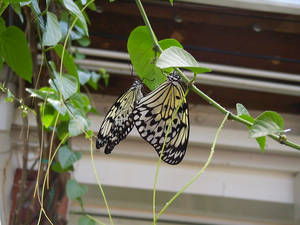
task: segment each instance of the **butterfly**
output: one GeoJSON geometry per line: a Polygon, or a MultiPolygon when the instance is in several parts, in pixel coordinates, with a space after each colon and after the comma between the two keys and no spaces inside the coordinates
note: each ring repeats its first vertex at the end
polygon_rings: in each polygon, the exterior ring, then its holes
{"type": "Polygon", "coordinates": [[[134,125],[133,120],[133,112],[134,108],[137,103],[143,96],[141,91],[142,87],[142,82],[138,80],[133,83],[131,87],[122,94],[120,96],[109,110],[104,119],[98,133],[96,143],[96,148],[99,149],[105,145],[106,145],[105,150],[105,154],[109,154],[119,142],[127,137],[128,133],[132,130],[134,125]]]}
{"type": "Polygon", "coordinates": [[[154,147],[159,156],[162,150],[165,137],[167,135],[165,146],[161,159],[166,163],[175,165],[181,162],[185,154],[188,141],[190,128],[188,104],[185,98],[184,90],[180,82],[180,78],[178,74],[172,73],[167,77],[167,80],[139,101],[133,112],[134,116],[134,123],[141,137],[154,147]],[[173,120],[170,128],[168,134],[167,131],[173,117],[173,120]]]}

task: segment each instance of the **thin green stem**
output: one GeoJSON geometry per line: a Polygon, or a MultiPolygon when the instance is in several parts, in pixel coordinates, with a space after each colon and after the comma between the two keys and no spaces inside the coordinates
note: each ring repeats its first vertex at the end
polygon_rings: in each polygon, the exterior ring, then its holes
{"type": "MultiPolygon", "coordinates": [[[[208,96],[200,90],[193,84],[192,86],[191,84],[191,90],[201,97],[210,104],[216,108],[221,112],[225,114],[229,113],[229,119],[239,122],[245,124],[243,125],[251,126],[254,124],[248,121],[247,121],[232,113],[208,96]]],[[[163,51],[162,50],[159,46],[158,41],[154,33],[150,23],[143,7],[140,0],[135,0],[145,24],[151,36],[152,40],[154,44],[153,45],[156,50],[161,53],[163,51]]],[[[271,138],[281,144],[288,146],[297,150],[300,150],[300,145],[287,140],[281,140],[280,136],[272,134],[273,135],[267,135],[271,138]]],[[[186,75],[178,68],[174,68],[180,75],[183,81],[188,84],[190,82],[186,75]]]]}
{"type": "Polygon", "coordinates": [[[39,199],[41,208],[40,211],[37,225],[39,225],[41,221],[42,211],[46,217],[51,224],[53,225],[53,224],[46,214],[46,211],[44,209],[44,195],[46,182],[49,176],[49,174],[50,168],[55,157],[55,156],[62,144],[68,136],[66,135],[61,142],[60,142],[50,160],[48,163],[45,175],[43,182],[42,189],[41,197],[40,201],[39,199]]]}
{"type": "Polygon", "coordinates": [[[87,217],[92,220],[101,225],[105,225],[105,223],[104,223],[98,219],[94,217],[87,214],[86,215],[87,217]]]}
{"type": "MultiPolygon", "coordinates": [[[[60,69],[59,74],[60,80],[59,85],[60,85],[59,89],[60,97],[61,102],[64,104],[64,101],[62,97],[62,71],[64,58],[65,52],[66,47],[70,36],[74,26],[79,18],[80,17],[76,16],[71,25],[66,36],[63,47],[61,57],[60,69]]],[[[90,0],[81,10],[82,13],[91,3],[95,1],[96,0],[90,0]]]]}
{"type": "Polygon", "coordinates": [[[143,7],[143,5],[142,5],[140,0],[135,0],[138,7],[140,11],[147,28],[148,28],[148,30],[151,35],[153,43],[154,48],[158,48],[157,49],[160,53],[162,50],[159,45],[158,42],[158,41],[152,28],[147,16],[143,7]]]}
{"type": "Polygon", "coordinates": [[[99,187],[99,189],[102,195],[108,214],[111,225],[114,225],[111,214],[109,206],[103,189],[101,184],[100,179],[97,172],[93,156],[93,140],[94,139],[90,138],[90,155],[92,163],[93,170],[97,181],[97,183],[99,187]]]}
{"type": "Polygon", "coordinates": [[[203,174],[203,173],[211,162],[212,158],[213,158],[215,146],[220,133],[224,125],[228,118],[229,114],[230,113],[227,113],[224,118],[217,131],[213,142],[209,156],[205,164],[193,178],[180,190],[168,201],[160,211],[155,218],[154,223],[155,225],[155,223],[159,218],[166,210],[171,204],[174,201],[193,183],[197,180],[200,175],[203,174]]]}

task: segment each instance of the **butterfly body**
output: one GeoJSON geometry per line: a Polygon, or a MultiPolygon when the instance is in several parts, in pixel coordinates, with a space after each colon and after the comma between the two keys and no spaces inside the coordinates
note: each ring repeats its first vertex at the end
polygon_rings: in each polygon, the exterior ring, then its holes
{"type": "Polygon", "coordinates": [[[96,144],[96,148],[99,149],[105,145],[106,145],[104,153],[110,154],[113,149],[119,142],[125,138],[132,129],[134,125],[133,120],[133,112],[134,108],[138,101],[142,98],[142,94],[141,89],[142,89],[142,85],[141,81],[135,81],[131,87],[131,88],[126,91],[117,99],[115,103],[110,109],[106,115],[99,130],[97,137],[96,144]]]}
{"type": "Polygon", "coordinates": [[[164,145],[162,160],[167,163],[175,165],[181,162],[185,154],[189,135],[189,118],[188,105],[185,98],[183,88],[179,82],[180,78],[177,74],[172,74],[167,77],[167,81],[163,83],[156,89],[140,100],[133,111],[133,118],[135,126],[143,139],[144,139],[155,148],[156,152],[160,155],[164,145]]]}

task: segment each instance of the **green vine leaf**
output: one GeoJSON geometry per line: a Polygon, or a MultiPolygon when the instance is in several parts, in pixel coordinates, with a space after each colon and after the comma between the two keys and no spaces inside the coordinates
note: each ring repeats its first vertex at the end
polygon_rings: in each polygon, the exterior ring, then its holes
{"type": "Polygon", "coordinates": [[[17,27],[11,26],[6,29],[0,33],[0,56],[2,56],[7,64],[11,67],[13,71],[23,79],[28,80],[26,81],[31,82],[32,78],[32,59],[30,50],[24,32],[17,27]]]}
{"type": "MultiPolygon", "coordinates": [[[[248,111],[242,104],[238,103],[236,105],[237,115],[241,118],[247,121],[252,123],[252,125],[255,121],[255,120],[250,114],[248,111]]],[[[266,144],[266,136],[260,136],[262,137],[257,137],[256,140],[259,145],[261,152],[264,153],[266,144]]],[[[250,132],[251,129],[251,126],[247,126],[250,132]]]]}
{"type": "Polygon", "coordinates": [[[23,22],[24,24],[24,19],[22,13],[20,5],[20,3],[12,3],[11,6],[16,14],[17,14],[22,24],[23,22]]]}
{"type": "Polygon", "coordinates": [[[97,90],[98,88],[98,82],[101,77],[100,74],[97,73],[93,71],[89,73],[91,74],[91,76],[88,82],[88,83],[93,89],[97,90]]]}
{"type": "Polygon", "coordinates": [[[91,74],[88,70],[80,69],[78,71],[78,75],[79,81],[81,85],[84,85],[90,80],[91,74]]]}
{"type": "Polygon", "coordinates": [[[67,197],[71,200],[77,199],[81,197],[86,194],[88,189],[87,186],[83,185],[80,185],[77,181],[73,179],[69,179],[67,182],[66,187],[66,191],[67,197]]]}
{"type": "Polygon", "coordinates": [[[42,124],[43,124],[45,128],[49,128],[49,126],[53,126],[57,115],[57,112],[51,104],[47,103],[48,104],[43,104],[40,108],[40,113],[42,124]]]}
{"type": "Polygon", "coordinates": [[[89,124],[86,118],[80,115],[76,115],[70,120],[68,128],[69,135],[70,137],[79,135],[79,134],[83,133],[84,130],[88,128],[89,124]]]}
{"type": "Polygon", "coordinates": [[[83,28],[86,35],[88,35],[88,30],[86,21],[82,13],[79,8],[73,0],[63,0],[63,3],[66,8],[75,16],[77,16],[82,25],[83,28]]]}
{"type": "MultiPolygon", "coordinates": [[[[149,89],[153,90],[163,82],[165,81],[166,77],[163,73],[159,68],[155,66],[155,60],[159,53],[153,50],[153,45],[151,37],[146,27],[144,26],[139,26],[132,31],[130,35],[127,43],[127,47],[130,57],[130,58],[135,70],[139,76],[148,87],[149,89]]],[[[182,47],[180,43],[173,39],[166,39],[159,41],[159,44],[163,50],[172,46],[182,47]]]]}
{"type": "Polygon", "coordinates": [[[29,1],[27,0],[5,0],[5,2],[13,3],[17,3],[29,1]]]}
{"type": "Polygon", "coordinates": [[[282,132],[284,128],[284,121],[283,119],[278,113],[270,111],[265,111],[267,112],[264,112],[256,118],[251,128],[250,132],[250,136],[251,138],[255,138],[265,136],[272,134],[278,134],[282,132]]]}
{"type": "MultiPolygon", "coordinates": [[[[264,153],[266,144],[266,136],[261,136],[263,137],[257,137],[256,140],[259,145],[261,152],[264,153]]],[[[255,119],[249,115],[245,114],[242,114],[238,116],[243,119],[252,123],[254,123],[255,119]]],[[[247,126],[250,132],[251,129],[251,126],[247,126]]]]}
{"type": "Polygon", "coordinates": [[[238,116],[243,115],[249,115],[250,116],[249,112],[248,111],[242,104],[238,103],[236,105],[237,114],[238,116]]]}
{"type": "Polygon", "coordinates": [[[85,36],[81,38],[76,40],[80,46],[87,47],[90,45],[91,41],[88,37],[85,36]]]}
{"type": "Polygon", "coordinates": [[[91,107],[89,97],[82,93],[75,93],[70,99],[70,100],[74,107],[75,107],[83,112],[82,114],[84,115],[91,110],[92,106],[91,107]]]}
{"type": "Polygon", "coordinates": [[[50,12],[47,12],[47,19],[46,28],[44,32],[42,42],[44,47],[45,46],[54,46],[59,42],[62,37],[62,33],[61,32],[59,23],[57,19],[56,15],[50,12]]]}
{"type": "Polygon", "coordinates": [[[69,76],[71,75],[64,74],[61,76],[60,76],[56,73],[55,79],[49,81],[51,87],[58,92],[59,89],[65,101],[66,100],[70,98],[70,97],[76,93],[79,88],[77,80],[74,76],[69,76]]]}
{"type": "Polygon", "coordinates": [[[5,20],[1,17],[0,18],[0,33],[4,31],[6,28],[5,20]]]}
{"type": "Polygon", "coordinates": [[[53,89],[49,87],[44,87],[39,90],[32,89],[26,88],[26,91],[30,93],[31,95],[31,97],[37,97],[44,100],[46,99],[48,103],[50,103],[61,115],[65,115],[66,113],[66,108],[65,106],[59,99],[58,93],[53,89]]]}
{"type": "Polygon", "coordinates": [[[65,145],[61,147],[60,148],[58,152],[58,160],[62,168],[65,169],[71,166],[72,165],[82,157],[82,153],[78,152],[74,152],[66,145],[65,145]]]}
{"type": "MultiPolygon", "coordinates": [[[[76,65],[74,61],[74,59],[72,55],[65,49],[64,54],[63,60],[63,64],[65,67],[68,73],[69,74],[76,77],[77,80],[78,78],[78,73],[76,65]]],[[[57,54],[60,58],[62,57],[63,47],[61,44],[59,44],[54,48],[57,54]]]]}
{"type": "Polygon", "coordinates": [[[58,137],[60,140],[64,140],[65,137],[69,135],[68,131],[68,127],[69,123],[68,121],[64,121],[60,123],[59,123],[56,128],[57,133],[58,137]]]}
{"type": "Polygon", "coordinates": [[[58,173],[64,173],[70,171],[74,171],[74,167],[72,165],[64,169],[62,168],[59,162],[54,162],[51,167],[52,170],[58,173]]]}
{"type": "Polygon", "coordinates": [[[175,46],[173,46],[163,51],[157,60],[156,65],[158,67],[162,69],[170,68],[175,67],[184,68],[190,70],[195,73],[200,73],[211,72],[211,70],[207,68],[201,67],[200,65],[195,59],[192,55],[183,49],[175,46]]]}
{"type": "Polygon", "coordinates": [[[40,9],[39,6],[38,0],[31,0],[30,3],[31,1],[31,6],[34,16],[38,18],[37,19],[42,30],[43,32],[45,29],[45,23],[40,9]]]}

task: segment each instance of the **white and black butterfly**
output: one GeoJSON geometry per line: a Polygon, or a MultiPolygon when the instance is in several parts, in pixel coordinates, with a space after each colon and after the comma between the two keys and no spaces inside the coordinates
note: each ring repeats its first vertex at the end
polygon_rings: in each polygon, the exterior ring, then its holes
{"type": "Polygon", "coordinates": [[[132,129],[134,125],[133,120],[133,111],[137,103],[143,96],[141,91],[142,87],[141,81],[137,80],[133,84],[130,88],[121,95],[110,109],[106,115],[98,133],[96,143],[96,148],[99,149],[105,145],[106,145],[104,153],[109,154],[118,143],[125,138],[132,129]]]}
{"type": "Polygon", "coordinates": [[[133,112],[134,123],[142,138],[144,139],[153,146],[159,155],[163,147],[164,140],[170,123],[173,116],[173,121],[166,139],[165,147],[163,151],[162,160],[167,163],[175,165],[181,162],[185,154],[187,146],[189,135],[190,126],[189,121],[189,114],[188,105],[184,95],[184,90],[182,86],[179,82],[180,78],[177,74],[173,73],[168,76],[166,81],[153,91],[141,99],[136,106],[133,112]]]}

